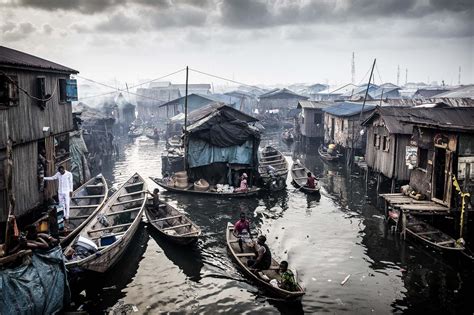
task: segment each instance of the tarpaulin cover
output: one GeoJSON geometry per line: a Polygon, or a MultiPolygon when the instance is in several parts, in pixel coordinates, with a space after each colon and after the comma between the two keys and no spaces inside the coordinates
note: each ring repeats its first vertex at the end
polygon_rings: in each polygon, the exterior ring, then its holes
{"type": "Polygon", "coordinates": [[[258,129],[251,127],[245,122],[238,120],[234,120],[232,121],[226,121],[218,123],[209,123],[206,127],[202,126],[199,131],[195,130],[192,134],[192,137],[197,137],[209,143],[214,146],[227,147],[237,145],[241,145],[247,141],[251,137],[259,138],[259,134],[258,129]]]}
{"type": "Polygon", "coordinates": [[[83,138],[82,132],[71,132],[70,135],[70,146],[71,166],[71,170],[70,170],[73,175],[74,185],[79,186],[87,181],[90,177],[90,171],[87,163],[86,154],[89,152],[83,138]]]}
{"type": "Polygon", "coordinates": [[[235,145],[227,147],[223,147],[213,146],[209,143],[203,140],[195,138],[191,138],[188,143],[187,158],[188,164],[190,168],[207,165],[218,162],[225,162],[233,164],[238,164],[253,165],[253,155],[254,143],[252,139],[246,141],[241,145],[235,145]]]}
{"type": "Polygon", "coordinates": [[[0,270],[0,314],[4,315],[17,314],[52,314],[59,311],[69,302],[70,294],[61,247],[58,246],[49,250],[35,250],[31,262],[12,269],[0,270]]]}

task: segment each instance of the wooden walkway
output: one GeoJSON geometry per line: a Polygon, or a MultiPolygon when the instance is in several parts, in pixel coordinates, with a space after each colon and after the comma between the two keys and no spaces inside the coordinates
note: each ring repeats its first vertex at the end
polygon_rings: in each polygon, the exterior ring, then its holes
{"type": "Polygon", "coordinates": [[[443,215],[447,214],[451,212],[450,208],[429,200],[417,200],[405,195],[401,193],[394,193],[390,194],[379,194],[385,201],[385,206],[386,212],[390,208],[400,210],[405,213],[408,212],[419,215],[443,215]]]}

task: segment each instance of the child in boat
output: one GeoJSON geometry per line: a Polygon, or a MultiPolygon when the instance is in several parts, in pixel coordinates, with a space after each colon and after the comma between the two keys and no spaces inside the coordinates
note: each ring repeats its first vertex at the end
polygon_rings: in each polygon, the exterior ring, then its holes
{"type": "Polygon", "coordinates": [[[244,212],[241,212],[240,217],[240,219],[235,223],[233,232],[234,236],[238,238],[238,241],[241,252],[244,252],[243,247],[244,240],[246,244],[252,243],[251,239],[250,234],[250,223],[248,219],[246,219],[246,216],[244,212]]]}
{"type": "Polygon", "coordinates": [[[313,173],[309,172],[307,174],[307,181],[305,185],[305,187],[313,189],[317,188],[316,187],[316,178],[311,174],[313,173]]]}
{"type": "Polygon", "coordinates": [[[238,192],[244,192],[248,191],[248,187],[247,180],[248,177],[246,173],[243,173],[241,177],[240,186],[233,191],[238,192]]]}
{"type": "Polygon", "coordinates": [[[297,291],[298,287],[294,276],[291,270],[288,269],[288,262],[286,261],[281,261],[279,267],[279,273],[281,277],[281,281],[279,281],[278,286],[283,289],[289,291],[297,291]]]}

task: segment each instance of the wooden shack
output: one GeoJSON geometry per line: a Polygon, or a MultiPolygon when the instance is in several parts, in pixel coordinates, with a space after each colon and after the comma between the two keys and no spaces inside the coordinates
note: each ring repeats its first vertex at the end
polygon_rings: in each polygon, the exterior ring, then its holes
{"type": "Polygon", "coordinates": [[[53,175],[60,164],[68,168],[69,156],[69,133],[73,128],[72,110],[71,101],[77,100],[77,88],[76,81],[70,79],[70,74],[78,74],[76,70],[6,47],[0,46],[0,221],[4,221],[10,209],[17,216],[21,216],[40,204],[46,199],[56,194],[55,182],[49,182],[43,191],[41,176],[43,167],[45,176],[53,175]]]}
{"type": "Polygon", "coordinates": [[[323,109],[324,113],[324,141],[327,143],[334,143],[344,150],[349,149],[355,149],[356,153],[365,153],[366,137],[365,133],[361,134],[362,128],[361,123],[370,115],[375,108],[375,106],[371,105],[353,102],[341,102],[323,109]]]}
{"type": "MultiPolygon", "coordinates": [[[[165,103],[159,106],[158,117],[166,120],[180,113],[184,113],[185,96],[183,96],[178,98],[171,101],[165,103]]],[[[210,95],[206,95],[193,93],[188,95],[187,99],[188,109],[188,113],[195,110],[215,102],[220,102],[221,100],[210,95]]]]}
{"type": "Polygon", "coordinates": [[[412,134],[413,125],[404,121],[409,120],[411,112],[422,112],[427,109],[417,109],[402,107],[377,107],[373,112],[362,124],[366,129],[367,139],[365,157],[367,165],[371,171],[382,174],[389,179],[392,179],[393,188],[396,181],[404,181],[408,182],[410,174],[410,170],[405,161],[406,146],[409,145],[412,134]]]}
{"type": "Polygon", "coordinates": [[[308,97],[297,94],[285,88],[281,89],[275,89],[263,94],[259,96],[259,100],[258,109],[260,114],[272,111],[279,111],[279,112],[283,118],[286,118],[286,114],[297,106],[299,101],[304,100],[308,100],[308,97]]]}
{"type": "Polygon", "coordinates": [[[301,114],[297,116],[295,130],[303,137],[307,139],[324,139],[324,114],[323,109],[336,104],[332,102],[316,101],[310,101],[302,100],[298,102],[297,110],[298,108],[301,114]]]}
{"type": "Polygon", "coordinates": [[[422,194],[428,199],[449,208],[453,205],[453,199],[456,194],[453,184],[453,175],[457,178],[460,184],[472,193],[472,181],[474,173],[473,169],[474,157],[474,107],[464,107],[462,108],[435,108],[425,111],[423,115],[418,115],[409,119],[413,126],[413,135],[407,150],[407,157],[410,150],[414,167],[410,175],[410,185],[413,189],[422,194]],[[466,176],[466,167],[469,163],[470,170],[468,183],[464,183],[466,176]]]}

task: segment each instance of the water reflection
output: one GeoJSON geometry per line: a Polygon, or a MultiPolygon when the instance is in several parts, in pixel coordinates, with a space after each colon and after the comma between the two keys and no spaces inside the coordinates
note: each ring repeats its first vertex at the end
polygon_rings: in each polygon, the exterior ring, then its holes
{"type": "Polygon", "coordinates": [[[201,269],[203,266],[203,260],[199,249],[194,246],[180,246],[172,243],[163,238],[154,228],[147,224],[147,230],[152,239],[158,244],[163,251],[167,258],[171,260],[175,265],[179,267],[188,278],[193,281],[199,282],[201,278],[201,269]]]}

